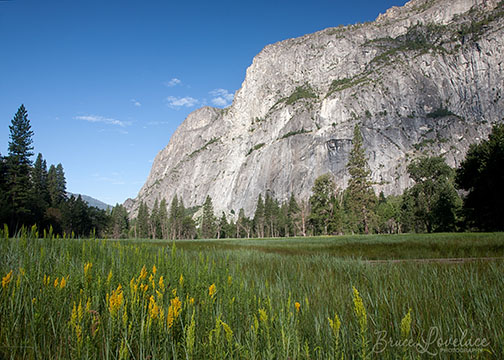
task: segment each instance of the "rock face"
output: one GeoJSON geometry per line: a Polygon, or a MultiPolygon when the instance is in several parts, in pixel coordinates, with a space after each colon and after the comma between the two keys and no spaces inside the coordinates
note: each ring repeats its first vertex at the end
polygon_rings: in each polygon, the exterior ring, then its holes
{"type": "Polygon", "coordinates": [[[321,174],[332,172],[339,188],[345,188],[348,178],[345,168],[349,153],[354,125],[358,123],[362,131],[376,192],[382,191],[386,194],[398,194],[412,184],[405,169],[412,159],[423,154],[443,155],[450,166],[457,166],[464,157],[469,145],[487,137],[493,123],[504,121],[503,85],[504,81],[504,4],[495,0],[412,0],[402,7],[391,8],[371,23],[327,29],[316,33],[266,46],[247,70],[246,77],[231,106],[225,109],[205,107],[191,113],[175,132],[169,143],[155,158],[150,175],[136,198],[124,203],[134,217],[141,200],[151,208],[156,198],[170,201],[176,193],[187,207],[201,205],[208,194],[212,197],[216,214],[242,208],[248,216],[253,214],[258,195],[267,193],[280,200],[286,200],[292,192],[297,198],[308,199],[315,179],[321,174]]]}

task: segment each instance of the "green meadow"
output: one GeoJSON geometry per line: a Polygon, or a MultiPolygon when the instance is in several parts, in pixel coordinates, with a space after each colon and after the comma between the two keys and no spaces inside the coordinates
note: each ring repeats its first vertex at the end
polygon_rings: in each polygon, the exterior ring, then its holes
{"type": "Polygon", "coordinates": [[[504,358],[504,338],[504,235],[500,233],[321,237],[312,238],[168,241],[146,240],[57,239],[50,235],[40,239],[34,228],[14,238],[0,238],[0,359],[357,359],[504,358]],[[442,260],[457,257],[457,262],[442,260]]]}

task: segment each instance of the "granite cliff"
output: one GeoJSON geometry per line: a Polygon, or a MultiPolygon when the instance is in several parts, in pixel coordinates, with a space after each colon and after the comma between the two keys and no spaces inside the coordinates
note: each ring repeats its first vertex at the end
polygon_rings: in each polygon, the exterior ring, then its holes
{"type": "Polygon", "coordinates": [[[133,217],[141,200],[151,207],[156,199],[166,198],[169,203],[175,194],[182,197],[186,206],[201,205],[208,194],[212,197],[216,213],[244,208],[247,215],[252,215],[259,194],[267,192],[279,200],[286,200],[291,193],[301,199],[309,197],[315,178],[327,172],[333,173],[339,188],[345,188],[348,177],[345,170],[354,124],[360,124],[376,190],[389,194],[400,193],[411,184],[405,168],[412,159],[422,154],[443,155],[451,166],[457,166],[464,157],[469,145],[486,137],[493,123],[504,121],[503,85],[504,81],[504,4],[496,0],[413,0],[400,7],[391,8],[373,22],[330,29],[266,46],[255,58],[246,73],[246,77],[231,106],[225,109],[205,107],[191,113],[175,132],[166,147],[158,153],[146,182],[135,200],[129,199],[125,204],[133,217]]]}

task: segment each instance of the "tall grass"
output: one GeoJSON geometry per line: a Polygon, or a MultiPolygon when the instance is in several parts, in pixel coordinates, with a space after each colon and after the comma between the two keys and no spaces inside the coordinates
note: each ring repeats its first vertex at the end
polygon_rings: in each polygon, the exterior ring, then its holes
{"type": "Polygon", "coordinates": [[[298,255],[286,256],[247,249],[232,250],[191,247],[185,250],[179,248],[186,243],[166,244],[143,242],[130,243],[99,240],[37,239],[26,234],[17,238],[0,240],[0,275],[3,280],[0,292],[0,358],[56,358],[161,359],[167,358],[198,359],[291,359],[366,358],[370,359],[429,358],[431,353],[442,358],[502,358],[504,345],[502,318],[504,289],[503,262],[473,262],[454,265],[431,263],[372,264],[357,260],[343,260],[327,255],[298,255]],[[466,340],[463,344],[453,344],[453,339],[466,340]]]}

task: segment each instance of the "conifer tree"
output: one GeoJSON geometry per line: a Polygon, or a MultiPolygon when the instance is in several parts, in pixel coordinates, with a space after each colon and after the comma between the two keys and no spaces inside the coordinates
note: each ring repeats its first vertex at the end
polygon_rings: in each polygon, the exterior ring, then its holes
{"type": "Polygon", "coordinates": [[[222,215],[217,224],[217,239],[231,237],[229,233],[228,235],[228,227],[229,225],[226,216],[224,212],[222,212],[222,215]]]}
{"type": "Polygon", "coordinates": [[[51,165],[48,172],[47,181],[47,185],[50,201],[51,207],[57,208],[66,198],[67,195],[66,190],[66,181],[63,168],[60,162],[57,166],[51,165]]]}
{"type": "MultiPolygon", "coordinates": [[[[177,239],[181,238],[184,227],[185,209],[182,198],[179,199],[175,194],[171,202],[169,213],[169,221],[170,235],[170,239],[177,239]]],[[[185,225],[186,230],[189,229],[191,224],[186,220],[185,225]]]]}
{"type": "Polygon", "coordinates": [[[35,220],[40,226],[43,218],[45,211],[49,205],[49,196],[47,180],[48,180],[48,176],[47,165],[45,160],[43,160],[42,154],[39,153],[35,162],[31,173],[32,191],[32,196],[33,202],[32,206],[34,211],[35,220]]]}
{"type": "Polygon", "coordinates": [[[116,203],[116,206],[112,209],[110,219],[110,231],[112,238],[118,239],[120,238],[124,238],[128,235],[128,231],[129,225],[128,216],[126,208],[122,205],[116,203]]]}
{"type": "Polygon", "coordinates": [[[313,227],[315,234],[321,234],[326,235],[334,232],[337,230],[336,221],[337,220],[336,216],[337,204],[335,194],[336,196],[336,187],[333,176],[328,173],[318,177],[315,181],[312,190],[313,193],[309,200],[311,205],[310,222],[313,227]]]}
{"type": "Polygon", "coordinates": [[[348,186],[345,193],[345,207],[348,218],[348,224],[352,232],[363,232],[368,235],[373,214],[373,210],[377,199],[372,188],[372,184],[370,178],[371,173],[366,158],[362,135],[359,127],[357,124],[354,129],[353,140],[353,145],[347,165],[347,169],[350,175],[348,186]]]}
{"type": "Polygon", "coordinates": [[[10,132],[8,148],[7,169],[7,197],[11,210],[11,224],[16,227],[24,224],[28,224],[31,220],[31,194],[30,169],[32,164],[31,157],[33,155],[33,142],[32,138],[33,134],[25,106],[21,105],[14,117],[9,128],[10,132]]]}
{"type": "Polygon", "coordinates": [[[280,207],[277,201],[271,197],[269,193],[267,193],[265,198],[264,205],[264,219],[265,237],[274,237],[279,236],[278,231],[278,227],[280,219],[280,207]]]}
{"type": "Polygon", "coordinates": [[[137,221],[137,236],[140,238],[148,238],[149,234],[149,211],[147,205],[142,201],[140,204],[138,212],[137,221]]]}
{"type": "Polygon", "coordinates": [[[203,207],[203,213],[201,219],[200,229],[201,237],[209,239],[214,238],[216,233],[215,218],[214,214],[212,201],[211,197],[207,194],[203,207]]]}

